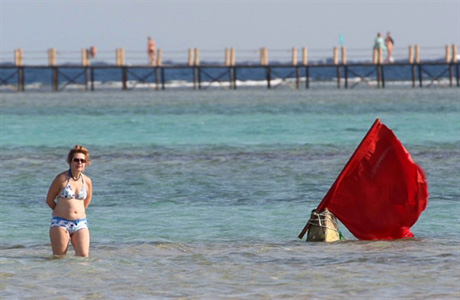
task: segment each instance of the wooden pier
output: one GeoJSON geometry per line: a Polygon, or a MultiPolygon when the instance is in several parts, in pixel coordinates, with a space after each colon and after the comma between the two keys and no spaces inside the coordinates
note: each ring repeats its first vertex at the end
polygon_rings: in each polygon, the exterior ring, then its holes
{"type": "Polygon", "coordinates": [[[313,74],[319,70],[327,68],[333,71],[328,80],[335,79],[337,88],[353,88],[362,83],[379,88],[385,88],[388,81],[386,74],[394,68],[401,68],[404,79],[397,80],[411,82],[413,88],[418,87],[431,86],[437,83],[441,84],[441,79],[445,82],[448,77],[448,87],[460,87],[459,68],[456,45],[446,46],[445,60],[437,61],[420,61],[420,47],[409,46],[409,56],[407,60],[390,63],[384,63],[382,51],[374,50],[372,62],[347,62],[346,48],[334,48],[332,61],[309,63],[307,49],[303,48],[301,54],[301,61],[298,61],[297,49],[292,48],[292,61],[288,63],[268,63],[268,48],[260,48],[260,63],[236,63],[235,49],[225,49],[225,62],[221,64],[217,63],[200,63],[200,53],[198,49],[190,49],[188,63],[176,64],[172,63],[162,64],[162,49],[158,50],[157,60],[153,64],[135,65],[126,65],[124,49],[116,49],[116,63],[112,65],[108,64],[91,65],[88,52],[82,48],[81,55],[82,60],[81,64],[73,64],[57,65],[56,60],[56,50],[52,49],[48,50],[48,65],[23,65],[23,53],[19,49],[15,51],[15,63],[8,65],[0,65],[0,85],[3,89],[7,86],[12,90],[25,91],[28,73],[38,69],[50,72],[50,86],[52,91],[59,91],[64,90],[71,84],[81,86],[83,90],[93,91],[97,88],[95,82],[104,80],[98,76],[98,71],[113,69],[119,74],[113,81],[120,82],[122,90],[134,89],[141,84],[153,85],[155,90],[165,90],[172,77],[171,73],[181,70],[195,90],[207,89],[215,83],[223,88],[236,90],[239,86],[239,72],[251,69],[258,69],[262,75],[257,81],[266,81],[266,89],[271,89],[287,83],[294,89],[309,88],[321,80],[311,80],[313,74]],[[432,68],[436,66],[437,74],[433,74],[432,68]]]}
{"type": "Polygon", "coordinates": [[[449,78],[449,87],[460,87],[459,63],[430,62],[414,64],[407,63],[377,64],[356,63],[343,65],[328,64],[301,66],[295,66],[283,64],[269,65],[237,65],[233,66],[211,65],[192,66],[184,65],[173,65],[153,67],[149,66],[0,66],[0,70],[10,70],[10,74],[0,79],[0,85],[15,86],[17,91],[25,91],[25,79],[29,70],[36,69],[47,69],[51,71],[50,83],[53,91],[63,90],[70,84],[82,85],[85,90],[95,91],[95,83],[98,79],[95,71],[103,69],[118,69],[120,73],[121,90],[134,89],[137,84],[153,84],[156,90],[165,90],[169,72],[173,70],[182,69],[190,72],[190,80],[195,90],[207,89],[212,83],[216,82],[228,89],[238,89],[238,72],[243,69],[261,69],[265,75],[266,89],[272,89],[290,80],[295,83],[291,85],[297,89],[304,88],[309,89],[312,83],[310,79],[311,74],[317,69],[324,68],[332,68],[336,70],[336,82],[337,88],[353,88],[359,84],[364,83],[370,85],[370,78],[374,78],[376,88],[386,88],[386,81],[385,73],[389,68],[408,67],[407,81],[411,81],[413,87],[424,87],[423,75],[428,76],[429,83],[424,85],[430,86],[439,81],[442,76],[449,78]],[[444,70],[439,74],[431,74],[426,68],[430,66],[440,66],[444,70]],[[278,71],[283,69],[288,72],[288,76],[280,76],[278,71]],[[209,73],[210,69],[219,71],[220,75],[216,76],[209,73]],[[147,74],[140,75],[135,72],[139,70],[148,70],[147,74]],[[70,69],[74,71],[72,75],[67,74],[70,69]],[[354,79],[350,85],[350,73],[354,79]],[[366,73],[358,73],[358,68],[361,72],[366,69],[366,73]],[[135,82],[130,88],[128,82],[135,82]],[[275,80],[282,83],[274,84],[275,80]]]}

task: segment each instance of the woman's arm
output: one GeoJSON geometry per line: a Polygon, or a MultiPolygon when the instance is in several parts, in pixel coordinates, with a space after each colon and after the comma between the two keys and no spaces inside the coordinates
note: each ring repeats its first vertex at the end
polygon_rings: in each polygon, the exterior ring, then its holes
{"type": "Polygon", "coordinates": [[[55,209],[56,205],[55,200],[62,186],[62,174],[58,174],[52,183],[48,191],[47,197],[46,198],[46,202],[49,207],[53,210],[55,209]]]}
{"type": "Polygon", "coordinates": [[[85,182],[87,185],[87,197],[84,201],[85,210],[90,204],[92,199],[92,183],[91,179],[87,176],[85,176],[85,182]]]}

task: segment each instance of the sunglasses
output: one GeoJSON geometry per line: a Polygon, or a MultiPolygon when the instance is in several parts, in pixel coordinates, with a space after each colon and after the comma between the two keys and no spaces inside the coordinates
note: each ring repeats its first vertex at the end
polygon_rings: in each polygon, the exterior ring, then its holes
{"type": "Polygon", "coordinates": [[[86,161],[85,159],[73,158],[73,162],[78,163],[79,163],[79,162],[83,164],[87,162],[86,161]]]}

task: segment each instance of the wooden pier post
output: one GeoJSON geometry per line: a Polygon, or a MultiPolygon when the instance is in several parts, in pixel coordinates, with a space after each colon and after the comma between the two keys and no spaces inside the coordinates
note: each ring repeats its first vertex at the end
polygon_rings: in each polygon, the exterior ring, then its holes
{"type": "Polygon", "coordinates": [[[229,63],[228,68],[228,73],[229,87],[230,89],[234,89],[233,71],[233,68],[229,63]]]}
{"type": "Polygon", "coordinates": [[[230,89],[233,89],[233,78],[232,59],[232,55],[231,51],[233,51],[229,48],[225,48],[225,61],[224,63],[227,68],[228,66],[228,81],[230,89]]]}
{"type": "Polygon", "coordinates": [[[88,66],[86,66],[84,71],[85,73],[85,90],[89,90],[89,86],[90,74],[90,67],[88,66]]]}
{"type": "Polygon", "coordinates": [[[201,89],[202,85],[201,87],[202,78],[201,67],[199,66],[197,67],[198,83],[198,89],[201,89]]]}
{"type": "Polygon", "coordinates": [[[163,64],[162,63],[162,49],[158,49],[157,52],[157,58],[155,70],[155,89],[158,90],[160,89],[160,72],[159,68],[162,68],[163,64]]]}
{"type": "Polygon", "coordinates": [[[298,65],[295,66],[296,70],[296,89],[300,89],[301,77],[301,73],[300,66],[298,65]]]}
{"type": "Polygon", "coordinates": [[[159,70],[159,69],[158,65],[156,68],[155,66],[155,90],[159,90],[160,88],[159,70]]]}
{"type": "Polygon", "coordinates": [[[196,90],[197,88],[198,76],[197,72],[197,68],[194,66],[192,66],[193,80],[193,89],[196,90]]]}
{"type": "Polygon", "coordinates": [[[57,58],[57,53],[55,48],[50,48],[48,51],[48,58],[49,66],[56,66],[56,60],[57,62],[56,56],[57,58]]]}
{"type": "Polygon", "coordinates": [[[91,91],[94,91],[95,90],[94,83],[95,78],[94,69],[92,66],[90,69],[90,75],[91,87],[91,91]]]}
{"type": "Polygon", "coordinates": [[[342,46],[341,49],[342,64],[344,69],[345,88],[348,88],[348,71],[347,60],[347,56],[346,47],[342,46]]]}
{"type": "Polygon", "coordinates": [[[18,86],[17,90],[20,91],[25,91],[25,84],[24,67],[22,66],[18,66],[18,86]]]}
{"type": "Polygon", "coordinates": [[[18,83],[17,90],[20,91],[24,91],[25,89],[25,80],[23,64],[23,50],[21,49],[15,49],[14,52],[14,56],[15,66],[17,66],[18,76],[18,83]]]}
{"type": "Polygon", "coordinates": [[[52,68],[52,90],[54,91],[58,91],[59,89],[59,71],[57,66],[56,65],[56,49],[54,48],[50,48],[48,51],[48,58],[49,66],[53,67],[52,68]]]}
{"type": "Polygon", "coordinates": [[[193,60],[194,69],[193,67],[194,73],[194,86],[195,90],[198,86],[198,89],[201,89],[201,74],[199,66],[200,66],[199,48],[194,48],[194,62],[193,60]]]}
{"type": "Polygon", "coordinates": [[[90,66],[89,51],[88,49],[81,49],[82,66],[86,67],[85,68],[85,90],[88,90],[89,88],[89,69],[88,67],[90,66]]]}
{"type": "Polygon", "coordinates": [[[125,64],[125,50],[122,48],[120,48],[120,65],[124,66],[125,64]]]}
{"type": "Polygon", "coordinates": [[[381,80],[381,87],[384,88],[385,88],[385,78],[384,65],[382,64],[380,64],[381,80]]]}
{"type": "Polygon", "coordinates": [[[237,69],[234,65],[233,70],[233,76],[234,84],[233,84],[235,91],[237,88],[237,69]]]}
{"type": "Polygon", "coordinates": [[[310,88],[309,87],[309,74],[308,57],[308,49],[307,47],[303,47],[302,50],[302,63],[305,68],[306,89],[310,88]]]}
{"type": "Polygon", "coordinates": [[[346,65],[347,63],[347,54],[346,47],[341,47],[341,60],[343,65],[346,65]]]}
{"type": "Polygon", "coordinates": [[[451,46],[447,45],[445,47],[445,62],[450,65],[448,66],[449,72],[449,86],[452,87],[453,87],[453,66],[452,62],[453,60],[453,56],[451,59],[450,52],[450,47],[451,46]]]}
{"type": "Polygon", "coordinates": [[[192,48],[189,48],[188,51],[188,64],[189,66],[193,66],[194,58],[194,53],[192,48]]]}
{"type": "Polygon", "coordinates": [[[165,90],[165,70],[162,66],[161,71],[161,86],[162,90],[165,90]]]}
{"type": "Polygon", "coordinates": [[[194,48],[189,48],[188,51],[188,64],[191,68],[192,66],[193,80],[193,88],[194,90],[197,89],[197,74],[196,69],[194,66],[195,61],[194,57],[195,53],[194,48]]]}
{"type": "Polygon", "coordinates": [[[271,89],[271,67],[267,65],[266,68],[266,72],[267,88],[270,89],[271,89]]]}
{"type": "Polygon", "coordinates": [[[293,47],[292,50],[292,64],[293,66],[297,66],[298,62],[297,52],[297,48],[293,47]]]}
{"type": "Polygon", "coordinates": [[[229,76],[230,88],[235,90],[237,89],[236,84],[236,67],[235,69],[236,61],[236,52],[234,48],[229,48],[229,54],[228,52],[229,58],[229,76]]]}
{"type": "Polygon", "coordinates": [[[230,89],[234,89],[234,81],[233,74],[234,76],[233,69],[233,53],[234,48],[225,48],[225,66],[228,67],[229,83],[229,87],[230,89]]]}
{"type": "Polygon", "coordinates": [[[310,72],[309,71],[310,69],[308,65],[306,66],[305,67],[306,86],[306,89],[309,89],[310,83],[310,74],[309,76],[310,72]]]}
{"type": "Polygon", "coordinates": [[[191,68],[192,66],[193,78],[193,88],[196,90],[198,88],[199,74],[198,75],[199,70],[197,67],[199,64],[199,57],[196,56],[199,55],[199,50],[196,48],[189,48],[188,53],[188,63],[191,68]]]}
{"type": "Polygon", "coordinates": [[[338,49],[339,48],[335,47],[333,49],[333,63],[334,65],[338,65],[339,61],[338,54],[338,49]]]}
{"type": "Polygon", "coordinates": [[[267,66],[268,64],[268,49],[265,47],[264,47],[260,49],[260,64],[264,66],[267,66]]]}
{"type": "Polygon", "coordinates": [[[226,66],[230,66],[230,50],[229,48],[225,48],[224,59],[224,65],[226,66]]]}
{"type": "Polygon", "coordinates": [[[305,66],[309,65],[308,64],[308,49],[305,47],[303,47],[302,50],[302,64],[305,66]]]}
{"type": "Polygon", "coordinates": [[[86,49],[81,49],[81,56],[82,62],[82,66],[89,66],[90,64],[89,56],[88,54],[88,50],[86,49]]]}
{"type": "Polygon", "coordinates": [[[122,88],[123,90],[127,90],[128,89],[127,86],[127,79],[128,81],[127,71],[128,71],[126,66],[122,66],[121,71],[122,69],[122,88]]]}
{"type": "Polygon", "coordinates": [[[230,64],[231,66],[235,66],[236,64],[236,52],[235,48],[231,48],[230,51],[230,64]]]}
{"type": "Polygon", "coordinates": [[[200,52],[199,48],[195,48],[194,51],[195,56],[194,57],[194,64],[195,66],[199,66],[200,64],[200,52]]]}
{"type": "Polygon", "coordinates": [[[456,44],[452,44],[452,62],[455,63],[457,62],[457,46],[456,44]]]}
{"type": "Polygon", "coordinates": [[[125,65],[125,60],[124,62],[125,54],[124,49],[122,48],[117,48],[116,51],[116,62],[117,66],[121,67],[122,77],[122,90],[127,90],[127,68],[125,65]]]}
{"type": "Polygon", "coordinates": [[[416,70],[414,62],[414,47],[411,45],[409,45],[409,49],[408,60],[409,64],[411,64],[412,76],[412,87],[415,88],[416,82],[416,70]]]}
{"type": "Polygon", "coordinates": [[[341,86],[341,75],[339,63],[339,52],[337,47],[334,47],[333,50],[333,63],[336,67],[337,77],[337,86],[340,90],[341,86]]]}
{"type": "Polygon", "coordinates": [[[124,66],[125,64],[125,52],[123,48],[117,48],[116,51],[116,62],[117,66],[124,66]]]}
{"type": "Polygon", "coordinates": [[[450,47],[451,46],[447,45],[445,47],[445,61],[446,63],[450,63],[451,62],[450,51],[450,47]]]}
{"type": "Polygon", "coordinates": [[[452,63],[456,65],[456,75],[457,87],[460,87],[459,70],[459,65],[457,63],[457,44],[452,44],[452,63]]]}
{"type": "Polygon", "coordinates": [[[384,78],[383,71],[383,49],[381,48],[379,48],[377,52],[377,87],[385,87],[385,83],[383,82],[384,78]]]}
{"type": "Polygon", "coordinates": [[[418,68],[419,82],[419,86],[422,87],[423,87],[422,72],[422,67],[420,63],[420,47],[417,43],[417,45],[415,45],[415,63],[416,63],[418,68]]]}
{"type": "Polygon", "coordinates": [[[268,58],[268,50],[266,47],[262,47],[260,50],[260,63],[262,66],[266,66],[265,70],[266,74],[267,86],[268,89],[271,89],[271,69],[269,65],[268,58]]]}
{"type": "Polygon", "coordinates": [[[59,87],[58,76],[58,67],[56,66],[52,66],[52,87],[53,91],[58,91],[59,87]]]}
{"type": "Polygon", "coordinates": [[[292,49],[292,65],[295,66],[296,70],[296,89],[299,89],[300,87],[300,70],[298,66],[298,62],[297,49],[298,48],[294,47],[292,49]]]}
{"type": "Polygon", "coordinates": [[[19,48],[17,50],[16,48],[14,52],[15,60],[15,66],[23,66],[23,50],[19,48]]]}

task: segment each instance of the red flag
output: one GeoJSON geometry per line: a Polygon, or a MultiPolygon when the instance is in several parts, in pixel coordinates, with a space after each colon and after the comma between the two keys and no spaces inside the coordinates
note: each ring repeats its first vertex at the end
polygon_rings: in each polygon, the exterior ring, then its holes
{"type": "Polygon", "coordinates": [[[355,237],[364,240],[383,240],[413,237],[410,227],[416,222],[422,212],[426,208],[428,197],[427,182],[423,171],[412,159],[410,155],[392,131],[377,119],[352,156],[318,207],[317,212],[327,208],[344,224],[355,237]]]}

